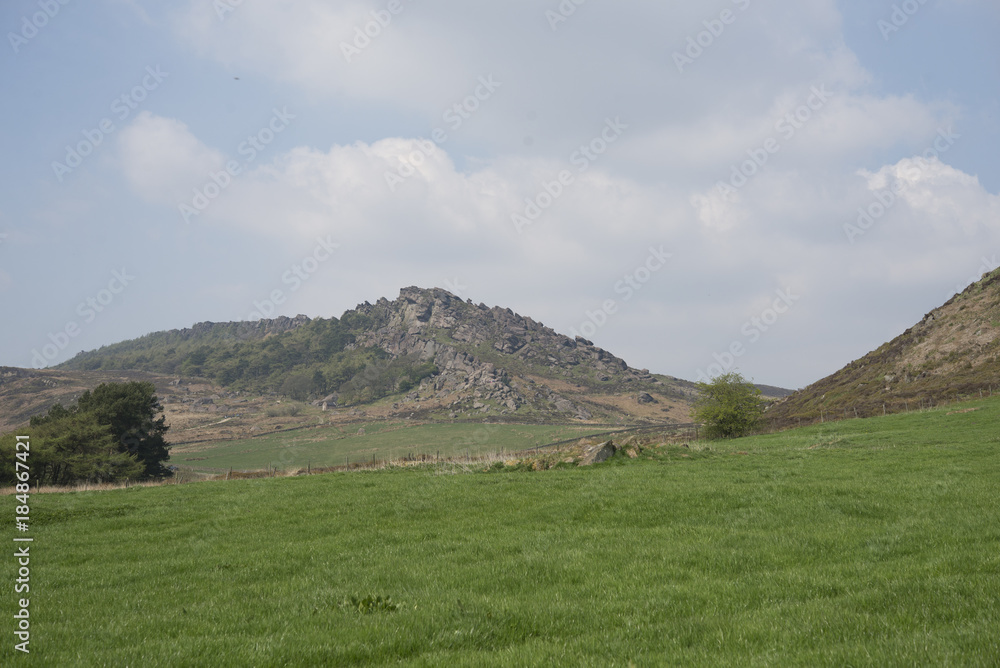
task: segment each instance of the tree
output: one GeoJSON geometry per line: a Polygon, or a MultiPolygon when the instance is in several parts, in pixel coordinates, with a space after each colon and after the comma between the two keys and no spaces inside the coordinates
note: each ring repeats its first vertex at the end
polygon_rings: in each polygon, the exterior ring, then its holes
{"type": "MultiPolygon", "coordinates": [[[[108,425],[99,424],[94,414],[68,410],[57,404],[46,416],[32,420],[32,426],[26,432],[19,430],[19,435],[27,435],[30,440],[31,483],[39,485],[65,485],[80,481],[99,483],[128,479],[137,480],[142,478],[145,466],[134,456],[123,450],[113,436],[108,425]]],[[[15,482],[16,441],[15,433],[0,437],[0,483],[6,484],[15,482]]]]}
{"type": "Polygon", "coordinates": [[[112,434],[109,426],[100,424],[93,413],[71,413],[59,420],[45,423],[31,434],[32,442],[35,446],[35,481],[39,484],[65,485],[80,480],[98,483],[127,479],[135,480],[142,477],[144,466],[135,456],[121,449],[112,434]]]}
{"type": "Polygon", "coordinates": [[[707,383],[702,382],[696,383],[701,395],[695,403],[692,414],[695,420],[704,424],[706,437],[714,438],[735,438],[748,435],[759,425],[763,417],[763,405],[760,398],[761,393],[752,383],[746,380],[737,372],[733,371],[716,377],[707,383]]]}
{"type": "Polygon", "coordinates": [[[99,424],[108,426],[118,446],[119,451],[129,453],[142,463],[144,468],[142,478],[159,478],[168,477],[173,474],[163,463],[170,457],[164,436],[168,429],[163,415],[157,416],[163,409],[155,393],[153,383],[132,381],[127,383],[105,383],[81,395],[76,409],[80,412],[93,413],[99,424]]]}
{"type": "MultiPolygon", "coordinates": [[[[168,428],[152,383],[144,382],[106,383],[82,394],[76,405],[67,408],[57,403],[46,415],[33,417],[29,428],[19,435],[29,435],[31,446],[32,483],[64,485],[78,481],[107,482],[168,477],[173,474],[163,463],[170,457],[164,436],[168,428]]],[[[15,434],[0,436],[0,485],[15,481],[14,456],[16,449],[15,434]]]]}
{"type": "Polygon", "coordinates": [[[297,401],[305,401],[314,387],[314,380],[305,372],[300,372],[288,376],[282,384],[280,391],[283,395],[297,401]]]}

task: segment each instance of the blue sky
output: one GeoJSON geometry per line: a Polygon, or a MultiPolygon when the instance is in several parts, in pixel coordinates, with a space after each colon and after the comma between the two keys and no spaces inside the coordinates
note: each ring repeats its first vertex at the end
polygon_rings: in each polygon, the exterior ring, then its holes
{"type": "Polygon", "coordinates": [[[579,332],[638,367],[690,379],[733,367],[761,382],[801,388],[899,334],[1000,258],[1000,45],[1000,10],[994,1],[869,2],[722,0],[677,8],[646,3],[564,2],[451,3],[416,0],[361,2],[182,2],[17,0],[0,7],[0,84],[5,93],[0,118],[0,293],[7,324],[0,333],[0,366],[55,364],[81,351],[161,329],[279,314],[329,317],[411,285],[444,287],[474,301],[508,306],[566,333],[579,332]],[[89,151],[69,170],[66,147],[89,151]],[[870,212],[866,229],[858,227],[859,209],[870,212]]]}

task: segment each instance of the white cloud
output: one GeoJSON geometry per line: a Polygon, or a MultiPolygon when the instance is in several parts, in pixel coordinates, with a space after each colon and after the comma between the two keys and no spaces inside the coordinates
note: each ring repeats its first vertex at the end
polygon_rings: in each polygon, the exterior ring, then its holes
{"type": "MultiPolygon", "coordinates": [[[[792,287],[804,296],[746,365],[763,382],[782,354],[878,315],[888,307],[859,297],[883,284],[900,310],[922,302],[922,292],[965,276],[983,246],[1000,249],[997,197],[941,156],[912,177],[915,157],[959,116],[956,105],[883,92],[844,41],[840,15],[833,0],[798,3],[753,2],[683,75],[670,58],[715,12],[698,5],[632,7],[586,3],[556,33],[549,29],[542,6],[525,0],[474,8],[429,0],[410,4],[349,64],[339,47],[383,5],[375,2],[327,3],[245,2],[220,21],[208,3],[193,2],[175,18],[178,35],[208,57],[240,71],[295,85],[311,100],[334,100],[372,140],[313,145],[303,119],[301,145],[251,164],[191,225],[232,231],[289,254],[304,253],[317,236],[330,234],[345,251],[324,270],[331,277],[301,290],[287,308],[332,316],[331,305],[393,295],[403,284],[438,285],[457,277],[476,301],[508,305],[566,332],[614,293],[615,282],[635,268],[651,246],[665,246],[675,257],[594,339],[629,360],[687,377],[712,361],[711,354],[739,336],[739,326],[766,306],[776,289],[792,287]],[[503,84],[497,93],[436,151],[396,128],[394,119],[406,118],[407,130],[443,125],[442,112],[490,72],[503,84]],[[852,246],[843,231],[893,178],[904,182],[896,204],[852,246]],[[630,129],[582,174],[568,156],[597,134],[607,117],[621,117],[630,129]],[[510,218],[566,168],[574,180],[536,222],[518,234],[510,218]],[[718,188],[771,138],[780,148],[728,195],[718,188]],[[385,176],[415,163],[412,175],[390,189],[385,176]],[[390,120],[367,124],[357,119],[374,105],[390,120]],[[812,100],[807,119],[782,122],[812,100]]],[[[176,208],[225,156],[179,121],[143,113],[119,138],[120,163],[133,190],[146,199],[176,208]]],[[[818,372],[828,360],[802,362],[818,372]]]]}
{"type": "Polygon", "coordinates": [[[205,180],[210,172],[220,170],[225,160],[220,152],[207,147],[192,134],[186,124],[178,120],[164,118],[143,110],[118,136],[118,155],[121,162],[121,170],[136,193],[150,201],[161,203],[175,203],[190,200],[192,187],[205,180]]]}

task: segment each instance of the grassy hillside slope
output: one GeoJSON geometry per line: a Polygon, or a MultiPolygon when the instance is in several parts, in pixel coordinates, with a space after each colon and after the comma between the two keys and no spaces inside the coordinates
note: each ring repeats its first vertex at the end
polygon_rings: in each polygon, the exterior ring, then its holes
{"type": "MultiPolygon", "coordinates": [[[[496,471],[456,475],[434,468],[211,483],[33,497],[32,662],[41,665],[219,666],[396,665],[997,665],[1000,661],[1000,531],[997,490],[1000,486],[1000,405],[999,399],[956,408],[821,425],[738,441],[653,448],[648,458],[617,457],[599,466],[535,472],[496,471]]],[[[14,580],[15,560],[7,558],[0,567],[6,582],[14,580]]],[[[11,620],[14,595],[3,596],[0,614],[11,620]]],[[[4,663],[12,662],[12,642],[0,649],[4,663]]]]}
{"type": "Polygon", "coordinates": [[[924,317],[922,321],[899,336],[833,374],[788,397],[771,408],[767,415],[774,426],[787,426],[819,420],[824,417],[869,416],[898,411],[985,394],[1000,389],[1000,270],[995,270],[924,317]]]}

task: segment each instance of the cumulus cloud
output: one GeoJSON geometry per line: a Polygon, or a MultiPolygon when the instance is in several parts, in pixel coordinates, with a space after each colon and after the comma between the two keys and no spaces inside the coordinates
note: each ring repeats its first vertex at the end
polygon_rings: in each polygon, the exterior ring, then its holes
{"type": "MultiPolygon", "coordinates": [[[[777,289],[793,289],[802,299],[745,361],[751,369],[791,368],[779,358],[878,314],[884,307],[847,298],[886,284],[912,306],[923,289],[966,276],[981,247],[1000,247],[997,198],[947,159],[920,160],[923,150],[961,118],[954,104],[883,92],[845,42],[835,1],[734,3],[737,18],[681,73],[671,57],[718,14],[699,5],[627,7],[587,2],[554,31],[539,4],[525,0],[474,8],[433,1],[411,3],[366,39],[357,37],[381,4],[245,2],[219,20],[210,3],[192,2],[173,17],[179,40],[226,66],[295,85],[311,98],[408,119],[407,133],[388,121],[364,141],[300,145],[256,161],[191,221],[193,225],[232,231],[294,254],[327,234],[349,249],[336,261],[337,285],[311,285],[296,296],[295,309],[329,316],[331,298],[391,296],[403,284],[439,285],[490,303],[510,305],[568,333],[608,298],[623,299],[614,287],[643,263],[651,248],[664,248],[674,256],[593,338],[631,360],[656,360],[661,370],[691,377],[739,335],[740,325],[767,306],[777,289]],[[434,127],[448,126],[444,114],[490,73],[503,84],[439,144],[427,141],[434,127]],[[609,117],[629,127],[581,170],[573,156],[596,140],[609,117]],[[894,203],[855,237],[845,232],[886,190],[894,203]],[[539,214],[519,230],[511,216],[526,217],[533,205],[539,214]],[[561,171],[573,177],[553,195],[561,171]],[[344,43],[360,50],[345,58],[344,43]]],[[[130,186],[144,199],[175,207],[229,158],[178,120],[143,113],[119,136],[119,159],[130,186]]],[[[832,363],[815,354],[793,371],[817,377],[832,363]]]]}
{"type": "Polygon", "coordinates": [[[868,190],[874,193],[894,193],[916,215],[914,219],[930,225],[939,238],[945,234],[972,237],[979,232],[995,230],[1000,220],[1000,198],[983,190],[978,178],[951,167],[935,157],[929,159],[918,156],[903,159],[895,164],[884,166],[874,173],[863,169],[858,174],[866,179],[868,190]]]}
{"type": "MultiPolygon", "coordinates": [[[[969,243],[999,245],[997,197],[986,192],[975,178],[936,159],[907,158],[873,171],[784,170],[767,164],[741,188],[728,194],[715,187],[700,191],[641,182],[614,172],[610,163],[595,162],[581,172],[570,163],[545,158],[499,157],[468,171],[461,170],[446,150],[418,139],[388,138],[322,150],[303,146],[279,154],[242,174],[192,222],[252,235],[288,250],[307,248],[317,237],[330,236],[349,251],[337,259],[337,271],[380,296],[412,283],[467,289],[478,298],[516,307],[528,314],[547,314],[546,321],[564,332],[581,326],[607,298],[622,299],[614,287],[640,265],[650,248],[661,248],[675,255],[666,269],[636,294],[622,317],[604,327],[594,338],[632,359],[663,358],[665,367],[692,376],[691,360],[707,360],[780,289],[792,289],[816,310],[840,291],[864,290],[875,284],[927,285],[967,273],[969,243]],[[894,192],[899,203],[851,245],[842,231],[879,192],[894,192]],[[520,233],[513,221],[563,170],[571,172],[573,181],[520,233]],[[625,326],[665,306],[674,316],[657,325],[671,342],[669,354],[625,326]],[[714,337],[696,334],[706,330],[720,332],[714,337]]],[[[146,116],[122,133],[121,162],[136,192],[150,200],[170,203],[175,184],[220,164],[226,157],[201,142],[177,121],[146,116]]],[[[330,289],[302,291],[295,303],[298,310],[329,316],[330,289]]],[[[333,291],[348,302],[358,291],[341,285],[333,291]]],[[[794,321],[801,309],[788,316],[785,336],[795,331],[794,321]]]]}
{"type": "Polygon", "coordinates": [[[207,147],[191,133],[187,125],[178,120],[157,116],[144,110],[118,135],[118,155],[121,162],[121,170],[131,186],[140,196],[157,203],[174,203],[190,199],[190,189],[212,171],[220,170],[224,162],[223,155],[218,151],[207,147]]]}

